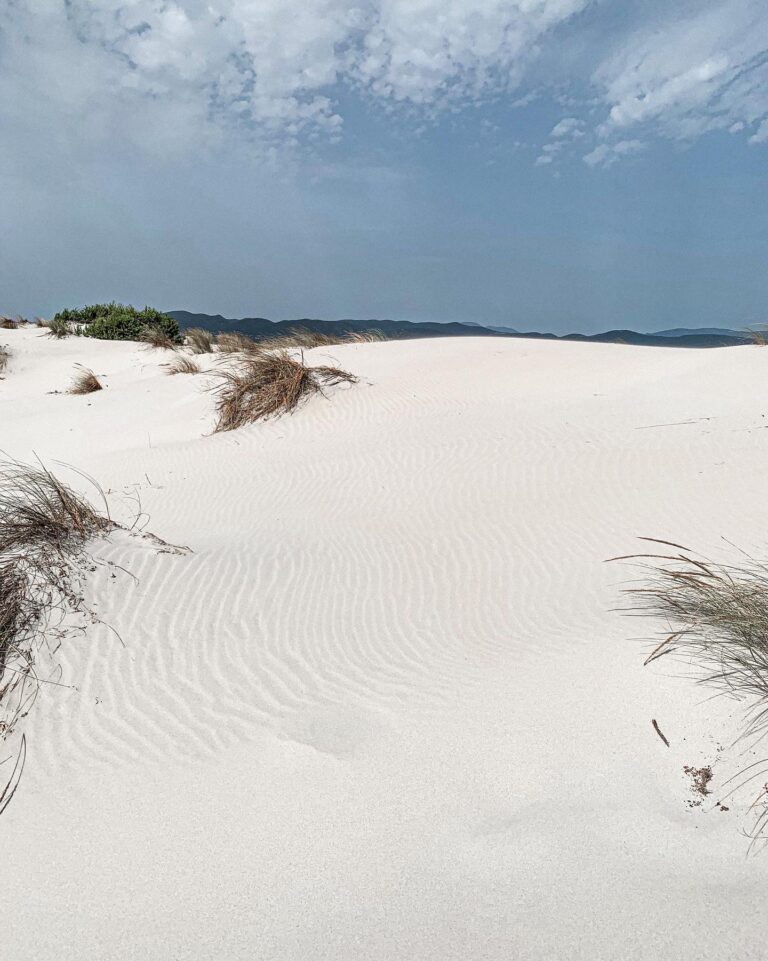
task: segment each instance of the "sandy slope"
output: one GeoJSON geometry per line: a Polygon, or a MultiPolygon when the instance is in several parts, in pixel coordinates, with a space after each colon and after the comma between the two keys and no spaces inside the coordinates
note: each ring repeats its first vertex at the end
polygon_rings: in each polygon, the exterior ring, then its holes
{"type": "Polygon", "coordinates": [[[384,961],[763,958],[768,947],[764,910],[768,857],[745,859],[748,794],[715,808],[725,778],[757,755],[732,748],[740,713],[734,702],[712,701],[666,664],[642,669],[644,625],[611,614],[625,571],[602,560],[636,548],[635,535],[664,536],[722,556],[725,538],[765,554],[764,489],[768,466],[768,351],[750,347],[703,351],[489,339],[350,345],[311,353],[312,359],[332,357],[362,377],[358,385],[315,400],[291,418],[211,437],[212,405],[202,377],[164,376],[161,354],[121,344],[41,338],[36,331],[1,331],[15,355],[0,388],[0,448],[15,456],[66,460],[100,479],[118,516],[129,517],[136,492],[156,534],[194,549],[190,556],[162,555],[135,539],[116,537],[96,550],[138,577],[95,572],[89,598],[126,644],[101,626],[65,644],[59,653],[66,688],[48,687],[25,724],[30,753],[21,789],[0,821],[0,883],[7,894],[0,935],[0,955],[8,961],[162,959],[384,961]],[[66,389],[75,360],[103,374],[108,389],[89,398],[46,393],[66,389]],[[685,765],[713,764],[715,793],[695,809],[685,765]],[[667,750],[650,727],[655,717],[672,743],[667,750]]]}

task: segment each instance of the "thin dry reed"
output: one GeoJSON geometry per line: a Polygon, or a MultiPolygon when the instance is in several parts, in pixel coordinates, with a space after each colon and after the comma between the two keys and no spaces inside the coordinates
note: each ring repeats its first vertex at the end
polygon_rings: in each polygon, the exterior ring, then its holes
{"type": "Polygon", "coordinates": [[[348,372],[329,366],[307,367],[301,359],[293,357],[285,349],[252,354],[243,358],[234,369],[218,371],[219,383],[212,388],[216,394],[217,423],[214,431],[225,431],[237,429],[258,420],[293,412],[300,403],[310,395],[323,392],[325,387],[341,383],[352,383],[357,379],[348,372]]]}

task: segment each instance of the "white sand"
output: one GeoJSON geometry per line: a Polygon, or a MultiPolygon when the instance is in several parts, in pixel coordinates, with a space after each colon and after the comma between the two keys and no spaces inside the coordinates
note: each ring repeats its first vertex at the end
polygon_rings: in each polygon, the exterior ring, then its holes
{"type": "Polygon", "coordinates": [[[0,387],[0,447],[15,457],[65,461],[98,477],[120,519],[132,512],[124,492],[138,491],[155,534],[194,549],[191,556],[162,554],[119,535],[95,550],[139,577],[93,573],[88,597],[125,643],[101,626],[68,640],[57,654],[66,688],[47,686],[25,723],[29,757],[19,791],[0,821],[1,957],[6,961],[123,961],[129,959],[393,961],[758,959],[768,952],[765,907],[768,855],[746,859],[749,791],[717,808],[726,778],[759,755],[733,746],[742,708],[692,684],[671,662],[643,669],[644,637],[654,626],[612,614],[627,572],[603,559],[638,549],[637,535],[667,537],[721,558],[726,538],[765,555],[765,483],[768,461],[768,350],[750,347],[703,351],[496,339],[453,339],[346,346],[310,352],[311,360],[333,358],[362,378],[359,384],[313,400],[294,416],[228,434],[208,435],[214,419],[204,377],[165,376],[162,353],[81,339],[56,342],[24,329],[0,333],[15,354],[0,387]],[[74,361],[93,367],[108,389],[86,397],[47,394],[68,387],[74,361]],[[682,767],[713,765],[713,794],[698,808],[682,767]],[[650,725],[655,717],[672,744],[667,750],[650,725]]]}

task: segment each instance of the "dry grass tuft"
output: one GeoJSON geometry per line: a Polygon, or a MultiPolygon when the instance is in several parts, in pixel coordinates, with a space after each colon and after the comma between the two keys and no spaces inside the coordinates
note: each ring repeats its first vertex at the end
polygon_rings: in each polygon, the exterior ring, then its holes
{"type": "Polygon", "coordinates": [[[345,342],[352,343],[366,343],[383,341],[387,339],[386,335],[380,330],[375,329],[357,332],[350,332],[347,336],[345,342]]]}
{"type": "MultiPolygon", "coordinates": [[[[50,650],[52,637],[61,636],[61,625],[68,612],[97,617],[88,611],[77,583],[78,575],[86,565],[85,543],[92,537],[105,534],[116,526],[107,515],[101,514],[43,466],[33,466],[10,460],[0,463],[0,742],[8,743],[19,720],[27,715],[37,695],[41,683],[35,668],[36,655],[44,645],[50,650]],[[60,618],[55,624],[52,619],[55,612],[60,618]]],[[[0,787],[0,814],[8,806],[16,790],[25,764],[26,740],[22,734],[10,776],[0,787]]]]}
{"type": "Polygon", "coordinates": [[[216,344],[220,352],[225,353],[248,353],[261,349],[261,344],[249,337],[243,334],[235,332],[223,332],[216,335],[216,344]]]}
{"type": "MultiPolygon", "coordinates": [[[[115,525],[108,516],[98,513],[90,503],[61,481],[45,467],[25,464],[11,460],[0,463],[0,559],[35,558],[41,562],[75,552],[90,538],[114,529],[115,525]]],[[[81,474],[86,479],[100,491],[95,481],[81,474]]]]}
{"type": "Polygon", "coordinates": [[[103,389],[102,385],[93,371],[90,369],[78,364],[76,365],[79,369],[74,378],[73,383],[68,392],[72,394],[80,395],[92,393],[103,389]]]}
{"type": "MultiPolygon", "coordinates": [[[[63,638],[75,632],[84,632],[89,624],[100,622],[99,614],[86,603],[84,587],[85,574],[101,563],[114,568],[113,561],[100,561],[88,552],[88,541],[122,527],[110,518],[103,491],[95,481],[80,473],[96,490],[106,505],[103,514],[42,465],[30,465],[11,460],[0,461],[0,742],[3,746],[2,762],[16,759],[0,772],[0,815],[10,802],[22,776],[26,754],[26,737],[16,735],[17,724],[28,714],[43,684],[59,682],[40,675],[40,654],[47,664],[63,638]]],[[[174,547],[154,535],[141,532],[161,552],[188,553],[187,549],[174,547]]],[[[139,502],[135,526],[142,515],[139,502]]]]}
{"type": "Polygon", "coordinates": [[[141,334],[141,341],[151,348],[159,349],[176,350],[178,346],[159,326],[150,325],[144,328],[141,334]]]}
{"type": "Polygon", "coordinates": [[[259,346],[263,349],[269,350],[280,349],[311,349],[316,347],[338,345],[341,341],[340,337],[317,332],[301,327],[297,327],[290,330],[287,334],[259,341],[259,346]]]}
{"type": "Polygon", "coordinates": [[[217,395],[217,423],[214,431],[225,431],[237,429],[258,420],[293,412],[303,399],[315,393],[322,393],[324,388],[335,384],[356,382],[356,378],[348,372],[328,366],[307,367],[302,360],[294,357],[284,350],[252,354],[242,359],[235,369],[218,371],[220,382],[213,389],[217,395]]]}
{"type": "Polygon", "coordinates": [[[10,356],[10,352],[8,348],[0,344],[0,375],[4,372],[7,367],[10,356]]]}
{"type": "Polygon", "coordinates": [[[63,339],[71,335],[72,330],[68,322],[62,318],[55,317],[49,321],[44,321],[42,325],[47,328],[47,335],[56,339],[63,339]]]}
{"type": "MultiPolygon", "coordinates": [[[[677,544],[649,538],[642,539],[672,549],[675,553],[650,553],[615,559],[637,562],[642,576],[638,584],[627,588],[625,593],[637,603],[624,610],[630,614],[663,619],[668,625],[668,630],[646,658],[647,665],[667,655],[693,668],[698,683],[714,686],[721,693],[734,697],[745,704],[745,738],[758,739],[768,734],[768,564],[746,556],[742,565],[715,563],[677,544]]],[[[754,843],[768,841],[768,787],[766,783],[752,807],[758,812],[751,836],[754,843]]],[[[750,766],[759,770],[740,780],[727,796],[758,777],[765,779],[768,772],[767,761],[750,766]]]]}
{"type": "Polygon", "coordinates": [[[188,328],[184,333],[187,345],[190,347],[193,353],[198,354],[212,353],[214,348],[214,337],[211,332],[201,328],[188,328]]]}
{"type": "Polygon", "coordinates": [[[647,657],[646,664],[672,653],[683,654],[699,668],[701,682],[716,685],[742,699],[751,698],[757,702],[749,721],[749,733],[768,732],[768,565],[748,559],[743,566],[719,564],[697,557],[688,549],[669,542],[645,539],[675,549],[678,553],[633,555],[621,560],[638,561],[644,576],[639,585],[629,587],[625,592],[638,603],[627,609],[628,613],[665,619],[672,629],[647,657]]]}
{"type": "Polygon", "coordinates": [[[0,317],[0,329],[14,330],[18,328],[19,325],[17,321],[10,317],[2,316],[4,317],[0,317]]]}
{"type": "Polygon", "coordinates": [[[190,356],[180,355],[170,363],[166,365],[166,371],[169,375],[182,374],[198,374],[202,372],[202,367],[190,356]]]}
{"type": "Polygon", "coordinates": [[[34,323],[38,328],[42,328],[46,327],[48,322],[42,317],[36,315],[34,323]]]}

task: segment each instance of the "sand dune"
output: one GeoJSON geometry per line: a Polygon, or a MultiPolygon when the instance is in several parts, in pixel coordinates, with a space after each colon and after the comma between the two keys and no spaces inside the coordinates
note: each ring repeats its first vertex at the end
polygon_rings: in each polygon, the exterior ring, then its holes
{"type": "Polygon", "coordinates": [[[763,902],[768,856],[746,859],[749,792],[717,807],[726,779],[760,752],[737,745],[742,707],[695,687],[678,664],[641,667],[649,626],[616,615],[627,570],[603,561],[635,550],[637,535],[665,537],[721,557],[731,542],[765,555],[760,506],[768,463],[767,351],[751,346],[709,351],[477,338],[345,345],[308,352],[315,363],[337,362],[361,379],[313,400],[291,417],[217,435],[205,375],[168,377],[161,366],[170,357],[129,344],[42,338],[37,330],[0,331],[13,354],[0,385],[0,448],[15,458],[66,462],[97,477],[121,521],[146,511],[149,529],[192,554],[159,553],[153,543],[118,533],[93,548],[103,564],[88,579],[88,600],[104,622],[65,642],[56,654],[63,686],[45,688],[25,724],[29,756],[20,789],[0,821],[0,883],[13,894],[0,933],[1,955],[9,961],[167,959],[382,961],[763,958],[766,948],[763,902]],[[80,398],[64,394],[76,362],[94,369],[106,389],[80,398]],[[684,765],[713,766],[713,794],[696,807],[684,765]],[[666,749],[650,725],[654,717],[671,742],[666,749]]]}

